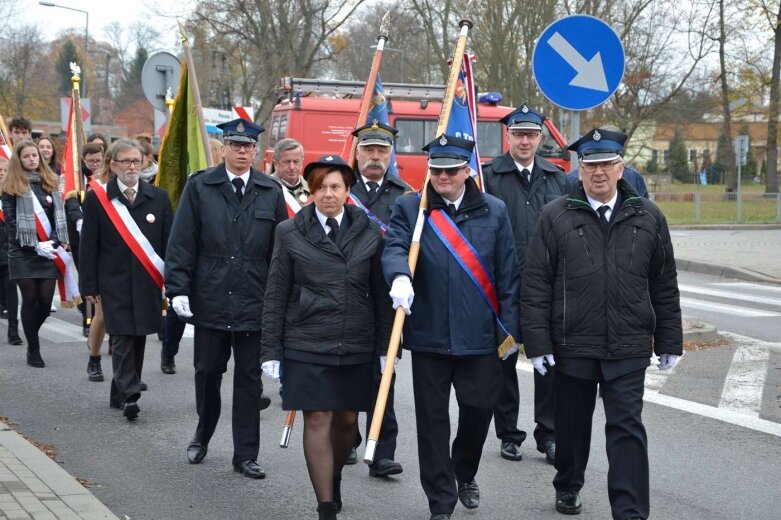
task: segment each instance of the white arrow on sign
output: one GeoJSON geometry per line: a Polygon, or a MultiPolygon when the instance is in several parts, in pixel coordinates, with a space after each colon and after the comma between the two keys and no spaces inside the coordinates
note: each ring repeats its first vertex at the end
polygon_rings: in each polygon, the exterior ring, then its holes
{"type": "Polygon", "coordinates": [[[568,41],[557,32],[553,32],[555,33],[549,38],[548,43],[566,62],[576,70],[577,74],[569,83],[571,86],[575,86],[603,92],[608,92],[609,90],[600,52],[597,52],[590,60],[586,60],[568,41]]]}

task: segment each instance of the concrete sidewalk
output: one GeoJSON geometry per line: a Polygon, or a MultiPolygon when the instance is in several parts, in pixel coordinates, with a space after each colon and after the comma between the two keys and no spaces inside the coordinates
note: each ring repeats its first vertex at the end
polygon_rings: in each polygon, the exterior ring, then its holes
{"type": "Polygon", "coordinates": [[[47,520],[61,519],[76,520],[118,519],[114,514],[56,462],[51,459],[16,432],[0,421],[0,519],[24,519],[47,520]]]}
{"type": "Polygon", "coordinates": [[[695,272],[755,282],[781,284],[781,229],[768,228],[760,229],[755,228],[707,229],[684,227],[672,227],[671,233],[678,270],[695,272]]]}

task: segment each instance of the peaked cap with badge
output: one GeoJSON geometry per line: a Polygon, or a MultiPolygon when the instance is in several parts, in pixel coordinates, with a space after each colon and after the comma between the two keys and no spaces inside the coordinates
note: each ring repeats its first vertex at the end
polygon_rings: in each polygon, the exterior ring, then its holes
{"type": "Polygon", "coordinates": [[[229,141],[251,143],[256,143],[260,134],[265,131],[263,127],[243,118],[238,118],[215,126],[223,131],[223,138],[225,142],[229,141]]]}
{"type": "Polygon", "coordinates": [[[579,139],[568,146],[568,150],[577,152],[579,161],[586,163],[612,161],[623,157],[624,151],[624,145],[627,139],[627,135],[620,132],[608,130],[601,128],[594,128],[585,134],[579,139]]]}
{"type": "Polygon", "coordinates": [[[508,130],[534,130],[541,131],[545,116],[531,109],[525,103],[499,121],[506,125],[508,130]]]}
{"type": "Polygon", "coordinates": [[[358,146],[378,145],[383,146],[392,146],[394,142],[395,136],[398,132],[397,129],[389,125],[382,123],[375,119],[371,122],[354,130],[351,135],[358,137],[358,146]]]}
{"type": "Polygon", "coordinates": [[[459,168],[467,165],[471,158],[474,147],[474,141],[467,140],[446,134],[442,134],[422,148],[422,150],[428,152],[428,166],[432,168],[439,168],[444,169],[459,168]]]}

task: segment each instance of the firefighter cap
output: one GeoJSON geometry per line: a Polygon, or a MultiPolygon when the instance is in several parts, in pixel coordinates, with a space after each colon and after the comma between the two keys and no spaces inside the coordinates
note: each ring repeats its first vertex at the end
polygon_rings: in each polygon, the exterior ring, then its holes
{"type": "Polygon", "coordinates": [[[541,131],[545,117],[530,108],[525,103],[499,121],[506,125],[508,130],[532,130],[541,131]]]}
{"type": "Polygon", "coordinates": [[[594,128],[585,134],[579,139],[568,146],[568,150],[577,152],[579,161],[586,163],[611,161],[623,157],[624,151],[624,145],[627,139],[627,135],[617,131],[613,131],[602,128],[594,128]]]}
{"type": "Polygon", "coordinates": [[[443,134],[424,146],[423,150],[428,152],[428,166],[432,168],[450,169],[451,168],[459,168],[467,165],[471,158],[474,147],[474,141],[462,139],[451,135],[443,134]]]}
{"type": "Polygon", "coordinates": [[[256,143],[260,134],[264,131],[264,128],[244,118],[238,118],[215,126],[223,131],[223,139],[226,141],[231,141],[251,143],[256,143]]]}
{"type": "Polygon", "coordinates": [[[395,135],[399,132],[396,128],[384,123],[382,123],[375,119],[365,125],[355,129],[351,134],[358,138],[358,146],[378,145],[383,146],[392,146],[394,141],[395,135]]]}

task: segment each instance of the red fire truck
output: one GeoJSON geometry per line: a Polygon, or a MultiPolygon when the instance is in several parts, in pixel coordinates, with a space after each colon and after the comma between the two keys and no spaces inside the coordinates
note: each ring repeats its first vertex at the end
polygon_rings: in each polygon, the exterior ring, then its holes
{"type": "MultiPolygon", "coordinates": [[[[342,152],[345,141],[356,126],[363,83],[357,82],[295,78],[283,78],[280,89],[285,95],[273,110],[267,130],[270,134],[269,147],[266,152],[264,166],[270,172],[274,145],[284,138],[293,138],[302,143],[305,151],[305,164],[327,154],[342,152]]],[[[417,190],[422,186],[426,170],[426,155],[420,149],[435,136],[444,90],[444,86],[385,83],[383,87],[389,110],[390,124],[399,130],[396,139],[396,157],[400,176],[417,190]]],[[[481,96],[478,106],[477,140],[482,163],[507,151],[507,143],[500,120],[514,108],[500,105],[501,96],[481,96]]],[[[569,172],[569,156],[566,150],[566,141],[552,122],[546,119],[543,140],[537,152],[569,172]]]]}

